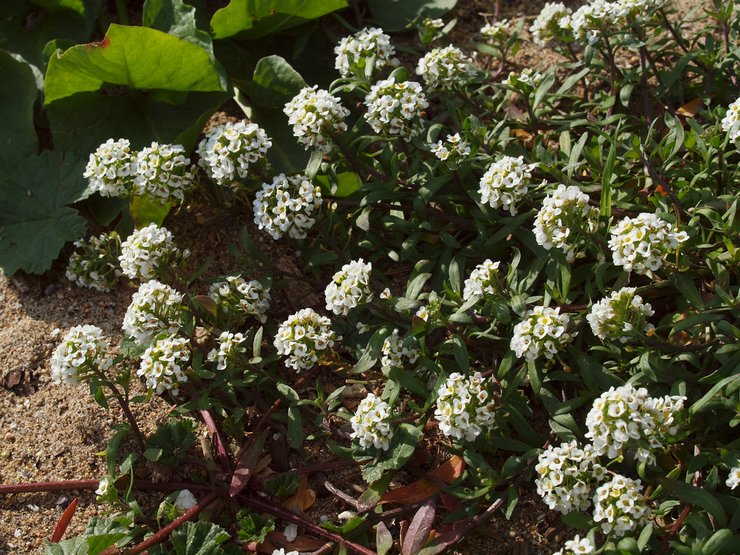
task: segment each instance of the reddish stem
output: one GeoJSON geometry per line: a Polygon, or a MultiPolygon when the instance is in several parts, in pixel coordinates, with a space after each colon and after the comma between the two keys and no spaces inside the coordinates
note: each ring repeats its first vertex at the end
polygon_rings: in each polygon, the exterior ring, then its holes
{"type": "MultiPolygon", "coordinates": [[[[51,492],[58,491],[85,490],[91,490],[96,489],[99,485],[99,481],[95,480],[65,480],[63,481],[58,481],[12,484],[0,484],[0,494],[51,492]]],[[[174,491],[184,489],[188,489],[196,491],[213,491],[211,486],[181,482],[175,482],[155,483],[144,480],[134,480],[134,489],[141,490],[166,491],[174,491]]],[[[117,487],[127,487],[128,483],[127,478],[122,478],[116,484],[117,487]]]]}
{"type": "Polygon", "coordinates": [[[214,445],[216,449],[216,453],[221,467],[224,472],[230,473],[232,470],[232,465],[231,460],[222,439],[217,425],[213,417],[209,411],[205,410],[200,410],[200,414],[207,428],[211,434],[214,445]]]}

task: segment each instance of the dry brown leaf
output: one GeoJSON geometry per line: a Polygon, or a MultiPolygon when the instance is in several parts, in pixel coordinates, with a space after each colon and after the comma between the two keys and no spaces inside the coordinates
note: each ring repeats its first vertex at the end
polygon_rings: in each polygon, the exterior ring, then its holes
{"type": "Polygon", "coordinates": [[[413,505],[431,497],[438,493],[439,489],[423,477],[409,485],[400,487],[388,492],[381,498],[380,503],[394,503],[404,505],[413,505]]]}
{"type": "Polygon", "coordinates": [[[451,484],[462,476],[465,469],[465,463],[463,458],[457,455],[455,455],[427,474],[430,476],[438,479],[448,484],[451,484]]]}
{"type": "Polygon", "coordinates": [[[688,117],[694,117],[698,111],[698,110],[703,104],[702,98],[696,98],[679,107],[676,111],[676,114],[681,116],[688,117]]]}
{"type": "Polygon", "coordinates": [[[517,128],[513,129],[514,136],[523,142],[526,148],[531,149],[534,145],[534,140],[535,136],[532,134],[522,129],[517,128]]]}

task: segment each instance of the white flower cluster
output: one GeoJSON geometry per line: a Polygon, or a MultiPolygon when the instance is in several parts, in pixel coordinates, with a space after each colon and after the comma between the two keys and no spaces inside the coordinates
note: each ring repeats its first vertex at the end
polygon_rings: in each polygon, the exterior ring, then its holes
{"type": "Polygon", "coordinates": [[[140,195],[146,195],[159,200],[161,204],[168,202],[184,200],[184,195],[191,187],[195,176],[190,170],[190,159],[185,157],[185,149],[182,145],[160,144],[153,141],[150,146],[139,151],[136,155],[134,161],[135,170],[134,185],[134,192],[140,195]]]}
{"type": "Polygon", "coordinates": [[[311,368],[319,359],[320,352],[332,348],[337,337],[331,329],[331,322],[329,318],[321,316],[312,309],[305,308],[292,315],[280,325],[274,341],[278,354],[289,357],[285,360],[285,365],[298,371],[311,368]]]}
{"type": "Polygon", "coordinates": [[[190,255],[190,250],[179,251],[174,241],[173,234],[165,228],[153,223],[145,227],[134,231],[122,244],[119,259],[122,272],[130,279],[150,280],[156,277],[159,269],[179,262],[190,255]]]}
{"type": "Polygon", "coordinates": [[[352,308],[372,300],[372,293],[369,282],[372,266],[371,262],[365,263],[363,259],[359,259],[344,265],[341,270],[335,273],[331,281],[325,289],[326,309],[338,315],[347,315],[352,308]]]}
{"type": "Polygon", "coordinates": [[[467,83],[475,76],[476,70],[471,58],[466,55],[458,48],[454,46],[449,46],[442,48],[434,48],[419,60],[416,70],[416,74],[421,76],[428,87],[432,89],[449,90],[467,83]]]}
{"type": "Polygon", "coordinates": [[[146,387],[160,395],[166,390],[177,396],[179,391],[179,384],[187,381],[187,364],[191,356],[189,339],[171,336],[159,340],[147,348],[142,356],[137,375],[146,379],[146,387]]]}
{"type": "Polygon", "coordinates": [[[479,372],[468,377],[456,372],[451,374],[445,383],[439,388],[434,416],[439,422],[439,429],[444,435],[459,440],[473,441],[485,430],[490,430],[494,424],[495,403],[488,391],[486,382],[479,372]]]}
{"type": "Polygon", "coordinates": [[[216,370],[223,370],[241,354],[246,353],[246,348],[241,345],[246,339],[242,333],[234,333],[225,331],[220,334],[218,341],[218,347],[211,350],[206,357],[208,361],[217,363],[216,370]]]}
{"type": "Polygon", "coordinates": [[[517,157],[505,156],[491,164],[479,182],[479,191],[483,205],[487,204],[494,208],[502,208],[509,211],[512,216],[517,215],[517,206],[527,193],[532,170],[536,164],[525,164],[522,156],[517,157]]]}
{"type": "Polygon", "coordinates": [[[590,240],[590,236],[599,229],[599,210],[589,205],[589,197],[576,186],[567,186],[560,184],[555,191],[550,194],[544,199],[542,207],[538,212],[535,219],[534,228],[535,237],[538,244],[547,250],[554,248],[564,251],[567,262],[572,263],[577,259],[585,256],[585,247],[590,240]]]}
{"type": "Polygon", "coordinates": [[[740,146],[740,97],[732,103],[729,106],[725,116],[722,120],[721,124],[722,126],[722,130],[728,133],[730,141],[734,142],[736,145],[740,146]]]}
{"type": "Polygon", "coordinates": [[[445,142],[439,140],[437,143],[430,145],[431,152],[439,159],[443,161],[453,161],[466,158],[470,155],[471,150],[467,142],[462,139],[458,132],[452,135],[448,134],[445,142]]]}
{"type": "Polygon", "coordinates": [[[341,98],[332,95],[327,91],[314,86],[304,88],[290,101],[286,104],[283,111],[289,117],[289,124],[293,126],[293,133],[297,140],[307,148],[315,146],[325,154],[331,151],[332,147],[331,135],[346,132],[347,126],[344,120],[350,113],[341,103],[341,98]]]}
{"type": "Polygon", "coordinates": [[[391,411],[389,405],[370,392],[360,403],[350,421],[353,431],[350,438],[358,440],[360,446],[364,449],[373,447],[388,450],[393,434],[390,424],[391,411]]]}
{"type": "Polygon", "coordinates": [[[602,481],[606,474],[606,469],[600,465],[591,445],[586,445],[582,448],[578,447],[577,440],[566,443],[562,443],[559,447],[551,446],[541,454],[535,467],[538,477],[535,481],[538,492],[550,509],[566,514],[572,511],[585,511],[591,504],[590,496],[593,486],[602,481]]]}
{"type": "Polygon", "coordinates": [[[257,192],[253,205],[254,221],[259,229],[263,229],[274,239],[279,239],[287,232],[292,239],[302,239],[306,237],[306,231],[314,225],[315,221],[313,214],[323,202],[320,189],[312,184],[309,178],[301,174],[290,176],[281,173],[275,177],[270,184],[264,183],[261,190],[257,192]]]}
{"type": "Polygon", "coordinates": [[[544,77],[542,74],[530,68],[526,68],[519,73],[514,72],[510,72],[505,82],[510,86],[521,90],[525,92],[531,92],[541,82],[544,77]]]}
{"type": "Polygon", "coordinates": [[[182,326],[183,307],[182,306],[183,296],[172,288],[155,280],[151,280],[142,284],[133,296],[124,318],[122,328],[126,335],[133,338],[139,345],[149,345],[155,336],[164,333],[171,335],[177,332],[182,326]]]}
{"type": "Polygon", "coordinates": [[[88,179],[91,190],[99,193],[105,197],[127,197],[133,180],[134,168],[130,143],[126,138],[115,141],[111,138],[97,148],[94,153],[90,154],[83,176],[88,179]]]}
{"type": "Polygon", "coordinates": [[[564,545],[564,548],[553,553],[553,555],[576,555],[594,553],[595,547],[587,537],[581,538],[578,534],[571,540],[567,540],[564,545]]]}
{"type": "Polygon", "coordinates": [[[655,271],[662,267],[664,257],[689,238],[685,231],[674,231],[673,226],[653,213],[642,213],[634,218],[625,218],[612,228],[608,245],[612,251],[613,264],[621,266],[627,271],[634,271],[639,274],[650,276],[655,271]]]}
{"type": "Polygon", "coordinates": [[[236,122],[228,122],[214,127],[198,145],[197,152],[199,156],[198,165],[204,169],[209,177],[222,186],[234,187],[238,178],[247,178],[250,166],[264,159],[268,150],[273,145],[264,130],[254,123],[248,123],[244,120],[236,122]]]}
{"type": "Polygon", "coordinates": [[[208,296],[216,303],[218,309],[238,318],[253,317],[262,323],[267,321],[266,312],[269,308],[271,298],[269,288],[265,288],[259,281],[253,280],[247,281],[239,275],[224,277],[225,281],[221,281],[211,284],[208,296]]]}
{"type": "Polygon", "coordinates": [[[419,120],[424,109],[428,108],[428,103],[424,95],[420,84],[412,81],[396,82],[394,77],[376,82],[371,88],[364,101],[368,110],[365,116],[368,122],[376,133],[382,133],[407,136],[415,134],[420,126],[419,120]]]}
{"type": "Polygon", "coordinates": [[[404,339],[400,338],[398,329],[394,329],[390,336],[385,338],[382,348],[381,366],[386,367],[394,366],[402,368],[404,359],[405,359],[411,364],[415,363],[419,356],[419,351],[416,347],[416,340],[412,337],[404,339]]]}
{"type": "Polygon", "coordinates": [[[121,249],[121,243],[119,235],[115,232],[104,233],[97,237],[93,236],[85,240],[79,240],[74,243],[76,249],[70,257],[65,274],[67,278],[79,287],[85,287],[100,291],[108,291],[115,286],[121,273],[118,264],[118,259],[121,249]]]}
{"type": "Polygon", "coordinates": [[[740,484],[740,466],[737,466],[730,469],[726,483],[725,481],[726,486],[733,490],[740,484]]]}
{"type": "Polygon", "coordinates": [[[612,15],[612,3],[608,0],[592,0],[591,2],[582,6],[571,15],[570,20],[570,25],[575,39],[582,40],[597,36],[594,34],[614,23],[612,15]]]}
{"type": "Polygon", "coordinates": [[[655,327],[646,320],[654,314],[651,304],[643,302],[642,296],[635,294],[636,288],[625,287],[617,291],[612,292],[610,296],[594,304],[586,318],[595,336],[603,340],[611,340],[626,343],[631,339],[644,333],[649,335],[655,327]]]}
{"type": "Polygon", "coordinates": [[[637,528],[639,524],[646,520],[650,511],[642,491],[641,481],[631,479],[616,473],[613,478],[596,489],[593,518],[596,523],[601,522],[602,531],[606,534],[614,533],[616,537],[621,537],[637,528]]]}
{"type": "Polygon", "coordinates": [[[272,554],[273,555],[300,555],[300,553],[299,552],[294,550],[295,551],[286,552],[283,547],[279,549],[275,549],[272,554]]]}
{"type": "Polygon", "coordinates": [[[548,2],[542,9],[540,13],[534,21],[529,30],[535,43],[541,46],[546,46],[552,41],[563,41],[568,39],[570,24],[570,14],[573,12],[562,3],[548,2]]]}
{"type": "Polygon", "coordinates": [[[465,280],[462,296],[464,301],[468,301],[474,298],[478,298],[500,294],[502,289],[501,277],[499,272],[500,262],[494,262],[487,258],[485,261],[475,267],[468,279],[465,280]]]}
{"type": "Polygon", "coordinates": [[[543,354],[549,360],[575,337],[567,332],[570,321],[568,314],[560,314],[560,309],[543,306],[537,306],[527,312],[524,319],[514,327],[513,334],[510,343],[510,347],[520,359],[523,355],[527,361],[533,361],[543,354]]]}
{"type": "Polygon", "coordinates": [[[106,357],[106,352],[108,348],[108,344],[100,328],[92,325],[79,325],[70,329],[62,341],[56,348],[51,359],[51,377],[53,382],[58,385],[64,382],[77,385],[85,373],[95,370],[104,370],[111,366],[111,359],[106,357]]]}
{"type": "Polygon", "coordinates": [[[651,463],[655,461],[654,449],[665,449],[668,437],[676,434],[678,430],[676,418],[686,398],[682,396],[667,396],[660,398],[651,398],[645,388],[636,389],[630,383],[617,388],[613,386],[596,399],[586,418],[586,425],[589,431],[584,435],[592,440],[594,452],[598,455],[606,455],[611,459],[622,460],[625,454],[633,455],[640,461],[651,463]]]}
{"type": "Polygon", "coordinates": [[[390,37],[378,28],[365,28],[351,36],[342,38],[334,50],[336,56],[335,67],[343,77],[349,77],[353,75],[364,76],[369,59],[374,58],[374,69],[380,69],[387,66],[398,66],[399,62],[395,55],[395,50],[390,41],[390,37]]]}
{"type": "Polygon", "coordinates": [[[480,29],[480,33],[487,41],[494,42],[502,42],[508,39],[510,23],[507,19],[491,23],[487,23],[480,29]]]}
{"type": "Polygon", "coordinates": [[[433,19],[429,18],[425,18],[421,23],[423,28],[431,30],[438,30],[442,29],[445,25],[444,21],[442,19],[438,18],[433,19]]]}

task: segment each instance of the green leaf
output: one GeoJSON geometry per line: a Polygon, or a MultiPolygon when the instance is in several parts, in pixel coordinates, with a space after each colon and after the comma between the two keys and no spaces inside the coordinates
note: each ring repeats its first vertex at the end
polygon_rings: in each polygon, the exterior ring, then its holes
{"type": "Polygon", "coordinates": [[[706,542],[702,547],[702,555],[715,555],[740,552],[740,538],[730,530],[724,527],[723,529],[717,530],[706,542]]]}
{"type": "Polygon", "coordinates": [[[174,467],[180,464],[187,452],[195,443],[196,439],[194,433],[195,424],[190,420],[181,420],[172,419],[159,425],[154,435],[147,440],[144,455],[148,460],[157,461],[174,467]]]}
{"type": "Polygon", "coordinates": [[[33,73],[29,65],[17,60],[6,51],[0,49],[0,74],[2,78],[0,82],[0,104],[3,108],[0,112],[0,167],[10,167],[26,156],[36,154],[38,147],[38,141],[33,120],[33,114],[34,104],[37,94],[36,84],[33,73]]]}
{"type": "Polygon", "coordinates": [[[683,296],[696,307],[700,309],[704,307],[704,302],[693,281],[686,274],[676,274],[672,273],[668,275],[669,279],[683,296]]]}
{"type": "Polygon", "coordinates": [[[142,16],[142,25],[162,31],[188,41],[207,51],[213,59],[213,46],[209,33],[198,28],[195,8],[181,0],[145,0],[142,16]]]}
{"type": "Polygon", "coordinates": [[[138,229],[153,223],[161,226],[173,206],[173,203],[162,203],[157,199],[146,196],[134,195],[131,200],[130,207],[129,207],[134,226],[138,229]]]}
{"type": "Polygon", "coordinates": [[[41,7],[51,14],[62,11],[68,10],[74,12],[85,20],[87,31],[89,32],[93,30],[101,4],[101,0],[31,0],[32,3],[41,7]]]}
{"type": "Polygon", "coordinates": [[[386,31],[398,31],[403,29],[413,21],[419,19],[440,17],[456,6],[458,0],[367,0],[367,4],[370,9],[373,20],[386,31]]]}
{"type": "Polygon", "coordinates": [[[727,516],[724,509],[721,504],[714,495],[705,489],[701,488],[682,482],[665,478],[658,478],[658,480],[667,492],[675,496],[682,501],[696,505],[704,509],[716,518],[721,527],[727,526],[727,516]]]}
{"type": "Polygon", "coordinates": [[[112,24],[102,42],[75,46],[60,54],[53,55],[50,59],[45,78],[45,103],[50,104],[57,100],[82,92],[98,91],[104,84],[121,85],[140,90],[193,91],[210,92],[227,90],[225,79],[206,50],[190,42],[157,30],[143,27],[130,27],[112,24]]]}
{"type": "Polygon", "coordinates": [[[211,20],[211,27],[214,38],[221,39],[237,35],[244,39],[253,39],[272,34],[301,24],[347,6],[347,0],[231,0],[227,6],[216,11],[211,20]]]}
{"type": "Polygon", "coordinates": [[[316,175],[315,179],[321,186],[325,194],[331,195],[336,197],[343,198],[349,196],[361,188],[362,182],[360,176],[354,172],[342,172],[336,175],[336,180],[330,183],[329,176],[323,175],[316,175]]]}
{"type": "Polygon", "coordinates": [[[304,438],[303,423],[299,405],[291,404],[288,409],[288,428],[287,432],[288,440],[288,445],[293,448],[296,449],[300,448],[303,444],[304,438]]]}
{"type": "Polygon", "coordinates": [[[172,533],[171,539],[175,555],[222,555],[225,551],[219,546],[230,539],[229,535],[224,529],[217,525],[209,522],[186,522],[183,526],[178,528],[172,533]]]}
{"type": "Polygon", "coordinates": [[[130,534],[128,529],[122,527],[118,522],[112,520],[102,519],[97,517],[93,517],[86,527],[85,535],[87,542],[88,555],[97,555],[123,538],[130,534]]]}
{"type": "Polygon", "coordinates": [[[361,471],[363,477],[367,482],[372,483],[381,479],[384,472],[399,469],[412,457],[416,447],[422,435],[421,430],[408,423],[404,423],[399,426],[394,435],[388,451],[383,454],[383,459],[374,461],[362,467],[361,471]]]}
{"type": "Polygon", "coordinates": [[[85,537],[81,536],[65,540],[58,543],[51,543],[47,541],[45,547],[45,555],[88,555],[88,549],[85,537]]]}
{"type": "Polygon", "coordinates": [[[65,158],[57,152],[45,151],[41,155],[27,158],[19,163],[17,168],[0,171],[0,266],[8,276],[21,269],[29,273],[40,274],[48,270],[66,242],[80,238],[85,233],[85,222],[74,209],[67,206],[84,196],[86,185],[82,179],[83,165],[65,158]]]}
{"type": "Polygon", "coordinates": [[[295,390],[288,385],[284,383],[280,382],[276,386],[279,392],[285,397],[292,402],[298,402],[300,399],[300,397],[295,390]]]}

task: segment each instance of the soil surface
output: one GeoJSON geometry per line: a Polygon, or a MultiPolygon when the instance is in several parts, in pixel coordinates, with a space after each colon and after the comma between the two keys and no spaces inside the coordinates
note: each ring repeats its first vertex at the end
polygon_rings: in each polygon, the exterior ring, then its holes
{"type": "MultiPolygon", "coordinates": [[[[113,403],[108,411],[97,405],[84,386],[54,385],[50,380],[49,361],[53,349],[69,328],[85,322],[100,326],[115,344],[121,337],[121,323],[135,286],[122,285],[112,292],[102,293],[78,288],[64,277],[64,263],[59,261],[46,276],[0,276],[0,484],[79,479],[98,479],[105,474],[104,452],[114,424],[125,420],[113,403]]],[[[64,509],[76,498],[79,505],[65,537],[81,534],[90,518],[105,515],[106,507],[96,503],[93,491],[68,491],[52,493],[0,495],[0,554],[42,554],[44,541],[50,537],[64,509]]],[[[456,553],[481,555],[502,553],[525,554],[550,553],[559,548],[570,533],[543,503],[531,484],[523,486],[519,503],[510,521],[499,513],[457,548],[456,553]]],[[[235,210],[225,215],[205,208],[185,209],[166,222],[181,247],[193,250],[193,267],[208,263],[208,269],[195,285],[205,294],[209,277],[236,271],[235,260],[228,255],[228,246],[238,243],[239,232],[248,223],[248,215],[235,210]]],[[[461,0],[454,15],[459,20],[451,38],[464,48],[487,19],[492,20],[494,4],[491,0],[461,0]]],[[[543,69],[562,61],[560,57],[525,40],[513,67],[543,69]]],[[[132,406],[145,434],[154,430],[171,409],[165,401],[155,396],[149,403],[132,406]]],[[[523,36],[527,40],[526,30],[545,2],[501,0],[500,19],[529,18],[523,36]]],[[[251,234],[287,271],[296,272],[299,268],[287,243],[275,243],[252,228],[251,234]]],[[[322,482],[314,485],[320,497],[310,513],[315,518],[324,515],[333,520],[348,507],[323,489],[322,482]]],[[[308,305],[313,291],[306,289],[277,300],[274,311],[287,313],[308,305]]],[[[330,475],[333,485],[355,497],[359,494],[353,487],[363,483],[356,470],[330,475]]],[[[150,494],[152,505],[158,504],[164,494],[150,494]]],[[[566,1],[573,8],[582,2],[566,1]]],[[[680,5],[696,5],[697,0],[680,5]]]]}

